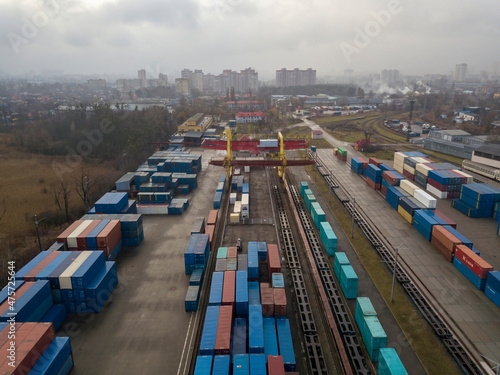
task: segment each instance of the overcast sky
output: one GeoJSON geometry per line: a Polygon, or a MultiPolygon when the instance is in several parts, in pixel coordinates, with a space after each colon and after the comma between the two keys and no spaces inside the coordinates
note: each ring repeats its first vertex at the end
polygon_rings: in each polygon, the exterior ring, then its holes
{"type": "Polygon", "coordinates": [[[312,68],[317,70],[318,77],[341,75],[346,68],[358,72],[378,72],[382,69],[399,69],[403,74],[448,73],[459,63],[467,63],[477,71],[489,70],[492,62],[500,61],[500,0],[469,1],[443,0],[221,0],[0,0],[0,69],[9,74],[23,74],[33,70],[62,70],[66,73],[120,73],[135,75],[138,69],[147,67],[151,76],[164,71],[172,81],[183,68],[202,69],[204,73],[218,74],[224,69],[240,70],[249,67],[256,69],[263,80],[275,78],[275,70],[282,68],[312,68]]]}

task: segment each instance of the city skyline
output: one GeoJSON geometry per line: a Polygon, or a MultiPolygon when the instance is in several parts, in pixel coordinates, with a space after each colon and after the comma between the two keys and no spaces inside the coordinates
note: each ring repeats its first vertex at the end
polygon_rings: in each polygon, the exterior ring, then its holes
{"type": "Polygon", "coordinates": [[[470,3],[459,6],[449,0],[437,3],[426,0],[417,3],[400,0],[377,3],[361,0],[355,4],[322,0],[289,0],[271,4],[262,0],[249,1],[241,0],[187,0],[183,2],[150,0],[138,3],[130,0],[48,0],[42,3],[34,0],[4,0],[0,17],[0,53],[2,57],[0,69],[9,74],[18,75],[32,71],[61,70],[68,74],[107,74],[136,71],[137,67],[158,66],[173,79],[185,67],[192,69],[199,65],[204,71],[217,72],[229,68],[239,70],[250,66],[258,72],[263,81],[274,79],[276,69],[284,67],[312,67],[318,71],[318,78],[339,75],[348,68],[356,72],[377,71],[393,67],[405,74],[422,75],[428,73],[448,74],[454,70],[455,65],[465,61],[479,71],[489,71],[490,65],[500,61],[499,27],[496,17],[500,10],[500,4],[492,0],[484,0],[480,6],[470,3]]]}

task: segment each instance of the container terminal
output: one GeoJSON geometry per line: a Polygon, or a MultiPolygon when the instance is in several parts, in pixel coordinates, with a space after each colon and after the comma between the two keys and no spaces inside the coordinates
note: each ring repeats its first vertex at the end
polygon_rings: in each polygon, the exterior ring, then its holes
{"type": "MultiPolygon", "coordinates": [[[[23,322],[53,322],[52,345],[34,360],[32,366],[40,366],[41,361],[56,363],[60,373],[84,374],[390,374],[432,374],[409,341],[401,323],[391,311],[389,303],[368,271],[352,240],[352,232],[345,231],[330,204],[334,200],[371,245],[373,253],[403,293],[396,295],[412,305],[411,324],[422,326],[451,365],[452,373],[489,374],[500,356],[500,312],[494,292],[500,289],[496,271],[500,266],[496,257],[500,244],[496,221],[470,218],[450,205],[450,200],[434,198],[425,192],[421,208],[401,191],[401,180],[412,180],[407,173],[398,174],[397,162],[364,161],[359,153],[344,144],[332,142],[332,148],[316,150],[301,140],[274,139],[238,142],[227,132],[225,141],[212,141],[200,147],[180,150],[195,160],[196,178],[175,169],[168,173],[163,158],[168,152],[154,154],[138,174],[129,174],[130,189],[143,186],[139,194],[125,194],[127,213],[137,212],[134,227],[124,232],[125,217],[106,214],[107,207],[122,213],[115,195],[105,196],[95,208],[57,238],[61,245],[17,273],[16,278],[27,284],[36,279],[48,291],[43,297],[48,307],[51,287],[54,301],[49,306],[67,306],[67,315],[63,321],[27,319],[23,322]],[[63,355],[49,355],[57,337],[71,339],[70,353],[66,347],[64,366],[55,360],[63,355]],[[77,292],[95,293],[107,277],[111,274],[97,307],[87,298],[78,304],[77,292]],[[236,152],[257,147],[270,157],[240,158],[236,152]],[[438,245],[440,227],[454,225],[459,231],[446,233],[438,245]],[[464,263],[468,260],[483,273],[477,277],[464,263]],[[161,183],[172,184],[177,180],[172,191],[161,191],[161,183]],[[390,194],[398,194],[395,208],[389,202],[390,194]],[[146,172],[156,176],[156,180],[141,180],[146,172]],[[96,249],[88,247],[95,232],[96,249]],[[430,219],[437,212],[447,219],[430,219]],[[418,228],[417,219],[426,221],[418,228]],[[100,279],[94,287],[91,278],[100,279]],[[60,268],[56,278],[50,278],[60,268]]],[[[500,195],[491,191],[478,193],[477,202],[488,201],[500,195]]],[[[403,159],[422,158],[426,155],[405,155],[403,159]]],[[[494,190],[498,184],[488,182],[494,190]]]]}

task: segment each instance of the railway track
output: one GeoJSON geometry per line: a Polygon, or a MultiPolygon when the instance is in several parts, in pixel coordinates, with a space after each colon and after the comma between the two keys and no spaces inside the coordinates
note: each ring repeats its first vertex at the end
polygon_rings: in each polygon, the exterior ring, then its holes
{"type": "MultiPolygon", "coordinates": [[[[396,270],[396,278],[406,292],[419,310],[434,332],[441,340],[465,374],[472,375],[480,375],[483,373],[469,354],[464,348],[459,341],[455,339],[452,332],[432,305],[411,279],[405,269],[404,261],[400,261],[396,270]]],[[[332,172],[326,168],[322,160],[316,155],[316,166],[321,175],[349,213],[370,242],[387,267],[389,272],[393,272],[395,267],[395,250],[388,250],[389,243],[359,207],[354,207],[348,193],[341,185],[332,172]]],[[[308,152],[309,158],[313,159],[312,153],[308,152]]]]}

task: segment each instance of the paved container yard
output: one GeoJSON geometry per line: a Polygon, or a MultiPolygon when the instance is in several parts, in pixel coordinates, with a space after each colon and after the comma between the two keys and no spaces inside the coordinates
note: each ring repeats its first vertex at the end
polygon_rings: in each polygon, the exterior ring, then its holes
{"type": "MultiPolygon", "coordinates": [[[[449,262],[387,203],[379,192],[372,190],[363,179],[350,170],[349,165],[334,157],[331,149],[318,150],[318,155],[356,201],[358,208],[366,213],[373,225],[377,227],[393,247],[399,247],[400,258],[426,294],[432,298],[445,320],[467,349],[478,359],[480,354],[495,360],[500,359],[500,309],[480,291],[476,288],[449,262]]],[[[494,221],[490,219],[469,219],[449,206],[450,202],[445,200],[438,203],[438,208],[458,223],[457,229],[475,243],[483,256],[497,270],[500,265],[497,253],[500,248],[500,238],[494,235],[494,221]]],[[[348,147],[351,156],[360,156],[348,147]]]]}

